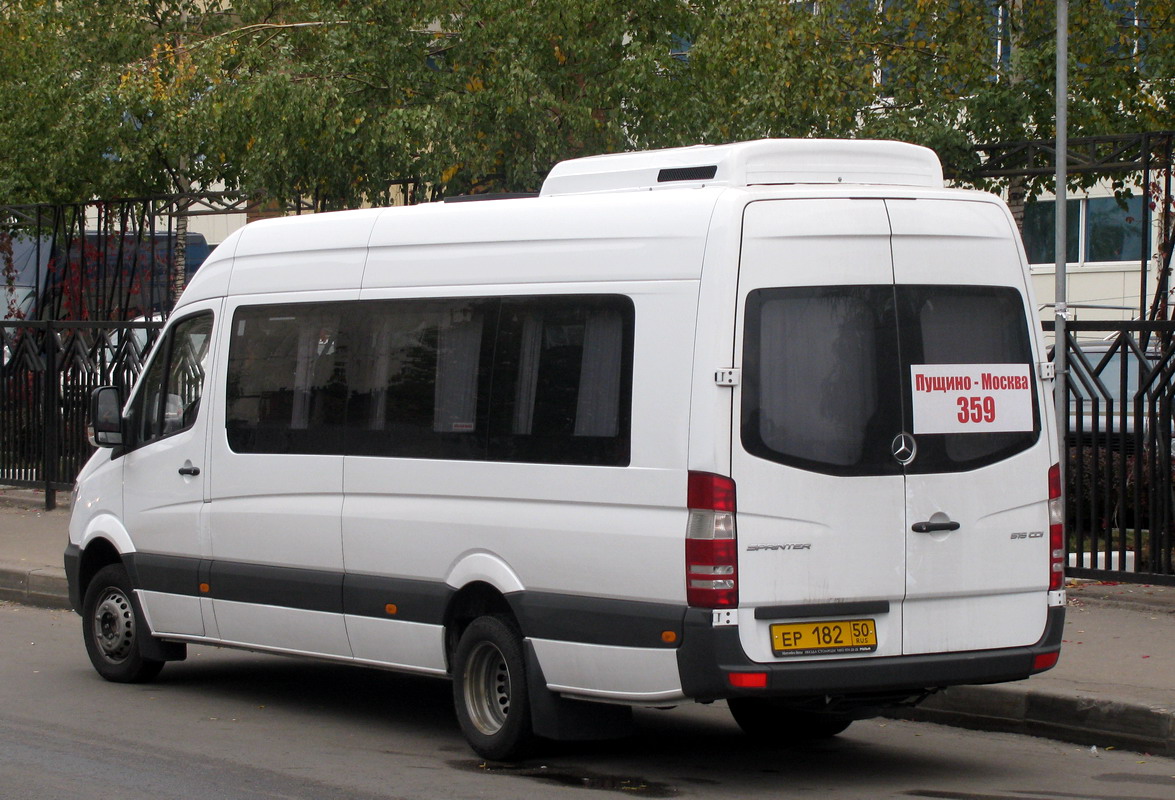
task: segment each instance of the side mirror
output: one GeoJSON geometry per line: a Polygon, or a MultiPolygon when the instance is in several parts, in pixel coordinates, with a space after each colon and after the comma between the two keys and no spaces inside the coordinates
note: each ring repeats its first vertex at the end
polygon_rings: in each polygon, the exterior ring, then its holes
{"type": "Polygon", "coordinates": [[[113,386],[103,386],[95,389],[91,395],[90,412],[89,441],[94,447],[114,447],[122,445],[124,441],[123,433],[122,406],[121,394],[118,388],[113,386]]]}

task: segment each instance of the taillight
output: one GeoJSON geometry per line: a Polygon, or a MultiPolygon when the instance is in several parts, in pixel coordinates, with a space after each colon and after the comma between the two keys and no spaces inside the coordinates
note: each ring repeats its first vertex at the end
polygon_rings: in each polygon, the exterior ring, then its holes
{"type": "Polygon", "coordinates": [[[1058,590],[1063,588],[1066,550],[1064,538],[1064,509],[1062,501],[1060,465],[1055,463],[1049,470],[1048,477],[1049,498],[1048,503],[1049,513],[1050,571],[1049,590],[1058,590]]]}
{"type": "Polygon", "coordinates": [[[734,608],[738,605],[736,532],[735,523],[735,484],[730,478],[710,473],[690,472],[688,476],[687,502],[689,510],[686,537],[686,572],[687,602],[691,607],[712,608],[734,608]]]}

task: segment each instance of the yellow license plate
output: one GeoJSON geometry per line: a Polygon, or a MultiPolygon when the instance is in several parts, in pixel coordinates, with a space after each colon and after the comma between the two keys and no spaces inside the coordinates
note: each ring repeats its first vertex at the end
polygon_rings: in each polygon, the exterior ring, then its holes
{"type": "Polygon", "coordinates": [[[834,621],[819,621],[799,623],[773,624],[770,628],[773,652],[777,655],[844,654],[871,652],[877,650],[877,636],[875,622],[872,618],[834,621]]]}

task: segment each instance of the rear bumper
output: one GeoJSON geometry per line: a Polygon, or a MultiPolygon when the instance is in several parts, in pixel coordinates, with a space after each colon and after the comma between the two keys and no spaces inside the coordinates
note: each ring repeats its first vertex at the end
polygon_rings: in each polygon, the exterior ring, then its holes
{"type": "Polygon", "coordinates": [[[1039,642],[1027,647],[893,657],[846,659],[767,664],[750,661],[742,651],[737,627],[713,627],[709,610],[691,609],[686,614],[683,642],[677,653],[684,695],[702,701],[738,696],[769,696],[784,697],[918,694],[927,690],[955,685],[993,683],[1020,680],[1044,670],[1035,666],[1037,657],[1060,650],[1064,624],[1064,607],[1050,607],[1045,630],[1039,642]],[[730,673],[766,673],[766,688],[741,690],[730,685],[730,673]]]}

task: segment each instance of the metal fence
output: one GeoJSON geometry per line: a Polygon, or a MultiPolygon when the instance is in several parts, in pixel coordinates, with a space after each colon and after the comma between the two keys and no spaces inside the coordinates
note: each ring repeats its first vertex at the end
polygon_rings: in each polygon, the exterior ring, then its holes
{"type": "Polygon", "coordinates": [[[1076,577],[1147,582],[1175,585],[1175,494],[1172,407],[1175,382],[1175,322],[1084,322],[1067,324],[1069,412],[1065,421],[1068,460],[1066,467],[1066,526],[1069,556],[1068,574],[1076,577]]]}
{"type": "Polygon", "coordinates": [[[3,357],[0,367],[0,484],[44,489],[47,509],[56,506],[55,492],[69,489],[92,449],[87,441],[86,429],[90,392],[99,385],[116,385],[128,390],[141,370],[146,354],[163,324],[158,321],[118,322],[10,321],[0,323],[3,357]]]}

